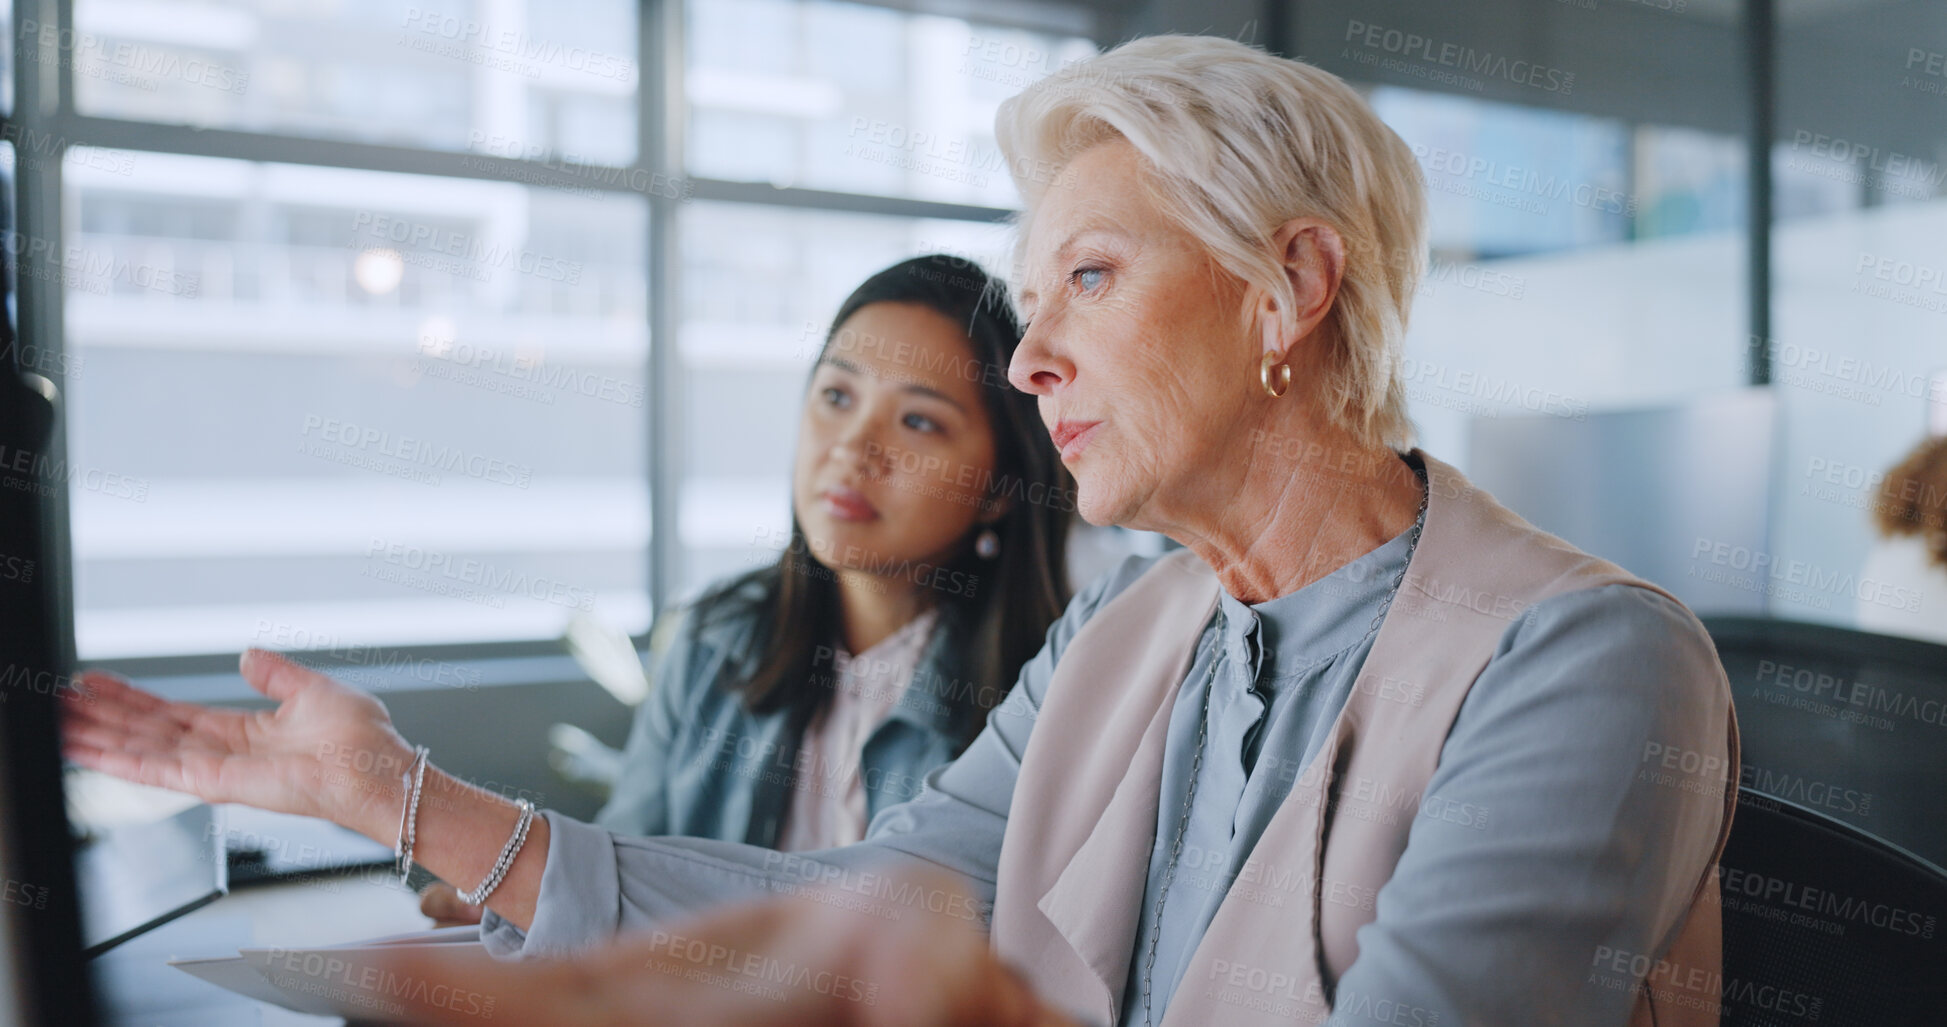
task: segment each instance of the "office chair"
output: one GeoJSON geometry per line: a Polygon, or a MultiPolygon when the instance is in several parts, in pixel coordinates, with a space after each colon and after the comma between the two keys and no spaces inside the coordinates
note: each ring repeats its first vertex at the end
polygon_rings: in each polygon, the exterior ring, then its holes
{"type": "Polygon", "coordinates": [[[1818,1024],[1822,1027],[1936,1027],[1947,1022],[1947,871],[1819,813],[1741,789],[1739,805],[1720,868],[1724,931],[1721,1024],[1727,1027],[1818,1024]]]}
{"type": "Polygon", "coordinates": [[[1747,617],[1704,617],[1732,686],[1742,739],[1744,771],[1741,785],[1818,811],[1907,850],[1936,865],[1947,865],[1947,817],[1940,816],[1940,797],[1947,794],[1947,645],[1878,635],[1826,625],[1747,617]]]}

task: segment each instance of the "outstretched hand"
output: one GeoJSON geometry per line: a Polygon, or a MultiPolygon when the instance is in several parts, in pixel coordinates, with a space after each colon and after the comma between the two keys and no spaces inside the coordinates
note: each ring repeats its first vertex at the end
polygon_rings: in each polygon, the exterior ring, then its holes
{"type": "MultiPolygon", "coordinates": [[[[415,1022],[440,1024],[543,1023],[561,1027],[686,1027],[705,1024],[792,1027],[1074,1027],[1072,1022],[1042,1003],[1022,978],[998,960],[972,924],[941,920],[910,908],[891,921],[833,903],[791,896],[727,910],[575,955],[571,960],[501,961],[479,952],[409,951],[389,960],[389,970],[400,980],[427,983],[404,992],[415,1022]]],[[[952,887],[936,875],[922,880],[921,887],[952,887]]]]}
{"type": "Polygon", "coordinates": [[[68,697],[63,720],[64,753],[74,763],[132,781],[188,793],[212,803],[235,802],[270,810],[325,818],[390,844],[400,810],[400,777],[412,761],[412,749],[394,729],[384,705],[378,699],[273,653],[252,649],[242,655],[239,671],[252,687],[279,704],[271,710],[240,711],[165,700],[104,671],[84,671],[75,679],[85,693],[68,697]]]}

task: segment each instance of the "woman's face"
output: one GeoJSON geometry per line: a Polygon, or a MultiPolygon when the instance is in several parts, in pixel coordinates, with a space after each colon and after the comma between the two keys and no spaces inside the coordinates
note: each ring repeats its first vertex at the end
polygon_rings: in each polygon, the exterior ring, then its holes
{"type": "Polygon", "coordinates": [[[953,321],[923,304],[882,302],[860,308],[839,327],[813,374],[802,412],[793,479],[793,508],[814,557],[827,567],[915,577],[918,563],[943,564],[955,556],[977,524],[998,519],[999,511],[987,506],[987,484],[995,478],[996,444],[980,391],[982,376],[970,341],[953,321]]]}
{"type": "Polygon", "coordinates": [[[1168,530],[1168,511],[1211,502],[1209,492],[1232,487],[1249,416],[1262,408],[1256,365],[1262,344],[1251,331],[1245,288],[1151,200],[1141,176],[1141,154],[1125,140],[1091,146],[1070,162],[1045,194],[1024,239],[1020,303],[1029,329],[1010,364],[1011,383],[1037,396],[1040,413],[1078,486],[1078,512],[1091,523],[1168,530]]]}

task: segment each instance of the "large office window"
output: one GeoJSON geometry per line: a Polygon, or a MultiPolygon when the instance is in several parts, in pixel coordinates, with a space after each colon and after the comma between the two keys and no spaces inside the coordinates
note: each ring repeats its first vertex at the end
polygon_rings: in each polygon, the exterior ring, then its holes
{"type": "Polygon", "coordinates": [[[636,154],[635,105],[641,73],[635,44],[636,5],[629,0],[576,0],[572,3],[502,0],[415,4],[373,0],[338,3],[278,3],[241,0],[75,0],[72,42],[65,50],[79,112],[109,117],[517,156],[576,156],[586,163],[627,164],[636,154]]]}
{"type": "Polygon", "coordinates": [[[1412,416],[1428,449],[1461,458],[1476,419],[1541,415],[1581,420],[1596,410],[1670,402],[1743,384],[1746,369],[1736,339],[1743,314],[1743,149],[1740,140],[1707,132],[1381,85],[1368,94],[1375,109],[1413,149],[1428,185],[1430,261],[1414,307],[1404,366],[1412,416]]]}
{"type": "Polygon", "coordinates": [[[7,138],[33,141],[21,206],[38,215],[13,241],[32,329],[60,336],[26,341],[63,386],[73,618],[78,656],[92,660],[234,652],[244,646],[342,650],[549,639],[580,614],[645,633],[658,604],[768,557],[788,516],[788,470],[803,380],[838,302],[868,274],[908,256],[937,251],[1000,268],[1015,194],[991,133],[1000,100],[1094,49],[1086,10],[1049,4],[1007,11],[1001,24],[826,0],[359,2],[299,4],[222,0],[76,0],[16,21],[14,59],[32,62],[43,96],[7,138]]]}
{"type": "Polygon", "coordinates": [[[1874,511],[1901,498],[1897,486],[1881,486],[1887,472],[1930,431],[1947,435],[1947,201],[1947,1],[1922,0],[1910,3],[1873,2],[1851,9],[1787,6],[1780,30],[1780,108],[1772,168],[1779,195],[1772,235],[1776,270],[1771,348],[1774,388],[1779,404],[1780,478],[1776,501],[1775,560],[1793,570],[1773,601],[1776,615],[1798,619],[1876,625],[1918,616],[1937,625],[1947,619],[1947,596],[1887,587],[1868,560],[1878,539],[1874,511]]]}
{"type": "Polygon", "coordinates": [[[76,0],[71,25],[18,23],[19,58],[59,73],[42,79],[69,90],[76,117],[28,134],[38,158],[59,158],[59,239],[14,247],[26,285],[61,309],[75,644],[83,659],[231,652],[246,646],[323,649],[552,638],[581,613],[638,633],[649,626],[652,383],[649,379],[651,200],[675,188],[638,187],[647,176],[572,169],[629,168],[640,152],[637,5],[626,0],[563,4],[505,0],[439,5],[76,0]],[[201,128],[229,130],[213,144],[195,134],[201,128]]]}
{"type": "Polygon", "coordinates": [[[645,623],[645,212],[638,196],[581,196],[515,184],[158,154],[79,151],[67,176],[71,244],[80,254],[66,280],[67,354],[85,369],[70,379],[68,437],[76,465],[111,472],[127,486],[91,488],[86,474],[72,491],[77,645],[84,656],[208,652],[250,644],[396,643],[547,637],[574,611],[591,610],[638,629],[645,623]]]}
{"type": "Polygon", "coordinates": [[[1001,101],[1063,65],[1096,51],[1086,38],[819,0],[691,0],[688,5],[686,91],[688,168],[701,176],[843,191],[1009,206],[1018,201],[993,135],[994,115],[1001,101]]]}

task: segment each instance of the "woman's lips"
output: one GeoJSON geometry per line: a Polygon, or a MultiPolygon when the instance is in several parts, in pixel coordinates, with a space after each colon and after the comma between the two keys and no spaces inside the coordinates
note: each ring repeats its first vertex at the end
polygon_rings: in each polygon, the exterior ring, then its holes
{"type": "Polygon", "coordinates": [[[880,515],[876,508],[860,493],[853,489],[841,486],[835,486],[820,491],[820,498],[827,512],[837,519],[843,521],[862,522],[877,519],[880,515]]]}
{"type": "Polygon", "coordinates": [[[1065,462],[1071,460],[1081,452],[1096,429],[1103,422],[1097,421],[1075,421],[1063,420],[1058,422],[1051,431],[1051,439],[1058,448],[1061,459],[1065,462]]]}

